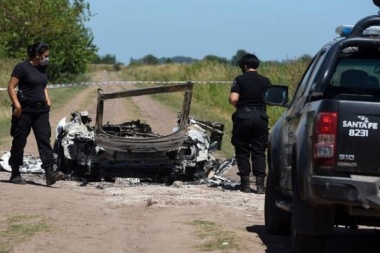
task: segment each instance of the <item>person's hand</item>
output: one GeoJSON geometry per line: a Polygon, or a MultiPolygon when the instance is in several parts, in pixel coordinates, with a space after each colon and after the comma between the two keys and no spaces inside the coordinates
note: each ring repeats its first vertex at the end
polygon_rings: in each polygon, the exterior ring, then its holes
{"type": "Polygon", "coordinates": [[[21,116],[22,110],[21,106],[17,106],[19,107],[14,107],[13,112],[13,116],[17,117],[18,118],[21,116]]]}

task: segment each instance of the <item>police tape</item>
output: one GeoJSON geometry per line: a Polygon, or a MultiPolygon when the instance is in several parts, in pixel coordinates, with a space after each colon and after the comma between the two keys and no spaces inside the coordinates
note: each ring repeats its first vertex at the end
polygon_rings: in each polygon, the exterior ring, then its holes
{"type": "MultiPolygon", "coordinates": [[[[129,85],[138,84],[174,84],[185,83],[188,81],[103,81],[101,82],[87,82],[69,83],[55,84],[51,84],[47,85],[47,88],[62,88],[80,86],[102,85],[120,85],[131,84],[129,85]]],[[[190,81],[191,83],[196,84],[230,84],[233,82],[229,81],[190,81]]],[[[0,88],[0,91],[5,91],[8,89],[6,88],[0,88]]]]}

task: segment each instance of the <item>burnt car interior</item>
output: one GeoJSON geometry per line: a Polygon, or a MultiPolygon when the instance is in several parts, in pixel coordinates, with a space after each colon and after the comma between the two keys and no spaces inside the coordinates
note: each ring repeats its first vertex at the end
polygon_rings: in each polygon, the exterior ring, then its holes
{"type": "MultiPolygon", "coordinates": [[[[112,152],[114,157],[119,152],[151,152],[166,151],[175,148],[179,148],[183,143],[186,134],[186,130],[189,119],[190,109],[192,94],[193,84],[189,82],[185,84],[147,88],[111,93],[105,93],[100,88],[98,91],[97,111],[95,129],[95,138],[97,143],[105,148],[108,152],[112,152]],[[184,92],[182,110],[180,114],[179,122],[177,131],[165,136],[156,135],[149,131],[150,136],[141,136],[145,138],[135,138],[140,136],[134,136],[131,139],[128,135],[124,136],[111,134],[117,128],[113,125],[109,126],[103,124],[104,110],[104,104],[106,100],[118,99],[127,97],[140,96],[154,94],[176,92],[180,92],[184,92]]],[[[123,125],[119,125],[119,130],[115,131],[124,135],[123,130],[128,130],[128,128],[122,128],[123,125]]],[[[140,121],[135,123],[139,123],[139,129],[144,128],[140,121]]],[[[150,129],[145,124],[145,131],[150,129]]],[[[130,123],[125,125],[131,125],[130,123]]]]}

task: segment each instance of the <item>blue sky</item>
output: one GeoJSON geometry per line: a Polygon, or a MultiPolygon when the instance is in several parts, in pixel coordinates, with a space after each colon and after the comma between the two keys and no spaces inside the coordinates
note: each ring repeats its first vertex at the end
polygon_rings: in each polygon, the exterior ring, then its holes
{"type": "Polygon", "coordinates": [[[131,58],[139,59],[149,54],[159,58],[164,57],[185,56],[200,59],[207,55],[214,55],[231,59],[239,49],[243,49],[251,53],[255,53],[261,60],[284,60],[296,58],[305,54],[314,55],[323,44],[336,37],[335,28],[343,24],[353,24],[365,16],[377,14],[379,9],[373,4],[372,0],[287,0],[283,1],[271,0],[93,0],[89,2],[93,16],[86,26],[92,30],[94,37],[94,43],[99,49],[98,54],[102,56],[109,54],[115,55],[118,61],[128,64],[131,58]]]}

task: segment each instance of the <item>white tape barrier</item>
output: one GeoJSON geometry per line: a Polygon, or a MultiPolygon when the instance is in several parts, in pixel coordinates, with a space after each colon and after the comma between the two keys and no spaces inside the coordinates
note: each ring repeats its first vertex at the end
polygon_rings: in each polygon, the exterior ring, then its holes
{"type": "MultiPolygon", "coordinates": [[[[94,85],[100,85],[131,84],[174,84],[185,83],[188,81],[105,81],[101,82],[87,82],[71,83],[55,84],[47,85],[48,88],[61,88],[77,86],[94,85]]],[[[230,84],[233,82],[231,81],[190,81],[194,84],[230,84]]],[[[6,88],[0,88],[0,91],[5,91],[8,89],[6,88]]]]}

